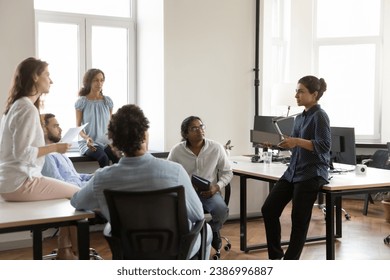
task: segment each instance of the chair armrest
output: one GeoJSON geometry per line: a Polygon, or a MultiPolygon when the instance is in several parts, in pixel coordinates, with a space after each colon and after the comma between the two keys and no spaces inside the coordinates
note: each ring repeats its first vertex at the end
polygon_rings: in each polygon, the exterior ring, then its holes
{"type": "Polygon", "coordinates": [[[110,223],[107,222],[103,230],[103,233],[105,237],[111,237],[111,227],[110,223]]]}
{"type": "Polygon", "coordinates": [[[362,164],[367,165],[368,162],[372,162],[374,160],[372,159],[363,159],[362,162],[362,164]]]}
{"type": "Polygon", "coordinates": [[[103,230],[103,234],[106,240],[109,245],[112,255],[112,259],[115,260],[122,260],[123,258],[123,253],[122,249],[121,242],[118,238],[112,236],[111,233],[111,227],[110,223],[106,223],[106,224],[103,230]]]}
{"type": "Polygon", "coordinates": [[[191,255],[190,254],[194,246],[199,235],[200,233],[201,238],[201,242],[199,250],[197,254],[194,255],[198,255],[199,259],[205,259],[206,253],[206,244],[207,226],[205,220],[206,219],[203,219],[199,221],[195,223],[195,224],[189,233],[183,236],[182,236],[180,244],[180,250],[179,259],[190,259],[191,255]]]}

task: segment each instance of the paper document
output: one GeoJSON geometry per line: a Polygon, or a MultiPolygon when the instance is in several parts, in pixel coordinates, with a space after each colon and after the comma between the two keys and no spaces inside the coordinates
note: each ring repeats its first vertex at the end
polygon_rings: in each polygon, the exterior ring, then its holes
{"type": "Polygon", "coordinates": [[[72,143],[72,142],[78,135],[88,124],[88,123],[85,124],[79,127],[71,128],[67,131],[60,141],[60,142],[67,143],[72,143]]]}

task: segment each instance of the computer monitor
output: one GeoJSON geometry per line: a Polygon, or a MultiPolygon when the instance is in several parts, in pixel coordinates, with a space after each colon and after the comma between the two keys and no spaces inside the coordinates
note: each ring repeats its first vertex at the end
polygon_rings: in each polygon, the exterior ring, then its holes
{"type": "Polygon", "coordinates": [[[354,127],[331,127],[331,139],[332,143],[331,148],[331,163],[334,162],[347,164],[356,165],[355,137],[354,127]]]}
{"type": "MultiPolygon", "coordinates": [[[[279,139],[279,141],[274,140],[278,143],[281,139],[275,127],[273,120],[278,117],[274,116],[254,116],[254,128],[250,134],[250,139],[254,146],[258,145],[263,143],[257,139],[266,136],[266,137],[275,138],[275,137],[279,139]],[[258,133],[255,132],[261,132],[261,135],[258,133]]],[[[283,135],[291,135],[294,123],[294,117],[289,118],[278,121],[278,125],[283,135]]]]}

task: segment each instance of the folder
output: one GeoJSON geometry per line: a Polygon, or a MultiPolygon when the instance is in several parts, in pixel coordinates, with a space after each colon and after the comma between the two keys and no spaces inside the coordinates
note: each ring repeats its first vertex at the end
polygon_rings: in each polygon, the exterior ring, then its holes
{"type": "Polygon", "coordinates": [[[272,133],[261,131],[254,130],[250,130],[250,139],[252,143],[261,144],[265,146],[276,147],[278,147],[278,145],[282,140],[282,136],[276,133],[272,133]]]}
{"type": "Polygon", "coordinates": [[[210,190],[210,186],[211,182],[209,181],[208,180],[196,175],[192,175],[191,180],[192,183],[194,187],[197,192],[208,191],[210,190]]]}

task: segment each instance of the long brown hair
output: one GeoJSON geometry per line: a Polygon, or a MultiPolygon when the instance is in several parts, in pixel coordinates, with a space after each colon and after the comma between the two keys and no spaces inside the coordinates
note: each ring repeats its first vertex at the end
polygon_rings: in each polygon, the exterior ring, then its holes
{"type": "MultiPolygon", "coordinates": [[[[34,75],[38,76],[41,75],[48,65],[48,63],[39,59],[33,57],[29,57],[21,62],[17,67],[14,76],[12,86],[10,90],[5,109],[4,114],[6,114],[9,112],[10,108],[15,101],[23,97],[30,96],[32,91],[35,86],[34,75]]],[[[34,104],[39,111],[41,104],[40,96],[34,104]]]]}
{"type": "MultiPolygon", "coordinates": [[[[92,82],[95,76],[100,73],[103,75],[103,79],[105,80],[105,75],[103,71],[99,69],[93,68],[91,69],[90,69],[84,74],[83,81],[83,86],[80,90],[79,92],[79,96],[84,96],[88,95],[91,90],[91,88],[92,82]]],[[[101,90],[101,95],[103,95],[103,93],[101,90]]]]}

